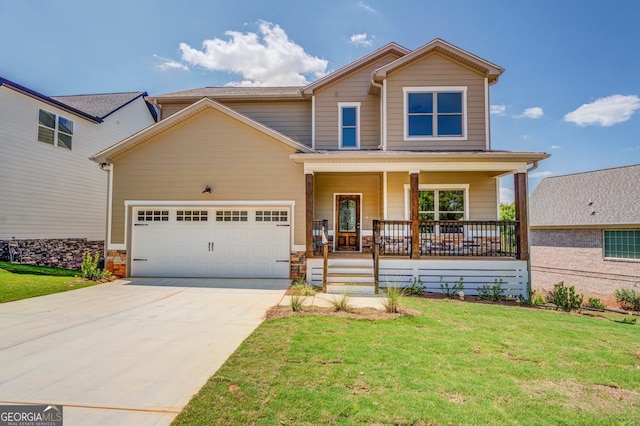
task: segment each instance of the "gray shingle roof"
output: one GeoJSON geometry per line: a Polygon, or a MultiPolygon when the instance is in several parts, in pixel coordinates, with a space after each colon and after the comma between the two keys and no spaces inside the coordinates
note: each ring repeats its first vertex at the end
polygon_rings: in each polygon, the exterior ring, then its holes
{"type": "Polygon", "coordinates": [[[82,95],[60,96],[51,96],[52,99],[61,102],[74,108],[100,118],[104,118],[116,110],[137,98],[147,94],[144,92],[128,92],[124,93],[96,94],[82,95]]]}
{"type": "Polygon", "coordinates": [[[191,97],[232,98],[251,98],[255,97],[259,98],[270,97],[296,97],[302,99],[302,87],[297,87],[294,86],[290,87],[207,87],[175,92],[152,96],[150,98],[191,97]]]}
{"type": "Polygon", "coordinates": [[[530,226],[568,226],[621,225],[640,224],[640,164],[555,177],[544,178],[530,196],[530,226]]]}

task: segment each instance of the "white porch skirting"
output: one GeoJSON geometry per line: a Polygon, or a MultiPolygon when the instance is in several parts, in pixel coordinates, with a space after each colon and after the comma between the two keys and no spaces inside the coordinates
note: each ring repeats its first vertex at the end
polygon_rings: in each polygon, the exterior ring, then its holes
{"type": "MultiPolygon", "coordinates": [[[[528,298],[527,286],[529,277],[527,261],[522,260],[502,259],[498,260],[488,259],[474,260],[462,259],[422,259],[418,260],[385,258],[380,260],[379,287],[393,286],[398,287],[406,287],[411,286],[413,280],[419,278],[426,291],[441,293],[443,285],[448,284],[450,288],[462,279],[464,295],[478,295],[477,288],[485,285],[492,286],[499,281],[506,296],[528,298]]],[[[323,258],[313,258],[307,260],[307,279],[310,284],[322,286],[323,258]]]]}

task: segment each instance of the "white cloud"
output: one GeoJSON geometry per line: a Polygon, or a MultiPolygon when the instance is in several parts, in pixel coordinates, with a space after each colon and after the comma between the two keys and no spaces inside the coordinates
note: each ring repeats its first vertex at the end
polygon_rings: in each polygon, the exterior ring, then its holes
{"type": "Polygon", "coordinates": [[[362,33],[360,34],[356,34],[352,35],[350,39],[350,43],[356,46],[371,46],[373,42],[372,38],[367,38],[367,33],[362,33]]]}
{"type": "Polygon", "coordinates": [[[504,105],[491,105],[490,108],[490,114],[494,115],[498,115],[502,116],[505,115],[506,110],[506,106],[504,105]]]}
{"type": "Polygon", "coordinates": [[[177,69],[182,70],[189,71],[189,67],[186,65],[177,61],[165,58],[155,54],[154,53],[153,57],[163,62],[156,66],[161,70],[166,70],[177,69]]]}
{"type": "Polygon", "coordinates": [[[560,149],[562,147],[558,145],[552,145],[551,147],[551,151],[552,150],[560,149]]]}
{"type": "Polygon", "coordinates": [[[512,189],[504,187],[500,187],[500,202],[503,203],[510,203],[514,201],[514,192],[512,189]]]}
{"type": "Polygon", "coordinates": [[[360,3],[359,1],[359,6],[367,11],[371,13],[377,13],[377,11],[375,9],[361,1],[360,3]]]}
{"type": "Polygon", "coordinates": [[[553,175],[553,172],[549,171],[539,171],[541,172],[536,172],[530,173],[527,175],[531,178],[541,178],[548,177],[553,175]]]}
{"type": "Polygon", "coordinates": [[[259,26],[259,34],[248,32],[226,31],[225,35],[230,39],[224,40],[216,38],[202,41],[202,50],[196,49],[185,43],[180,43],[179,47],[182,53],[182,60],[190,65],[197,66],[213,71],[223,71],[241,75],[244,81],[228,83],[232,86],[273,86],[304,85],[308,83],[307,76],[319,78],[325,75],[328,61],[305,53],[303,48],[288,38],[286,32],[279,26],[270,22],[260,21],[259,26]]]}
{"type": "Polygon", "coordinates": [[[599,125],[605,127],[624,122],[630,119],[635,110],[640,109],[640,97],[633,95],[612,95],[610,96],[598,99],[593,102],[583,105],[564,116],[564,121],[575,123],[580,126],[595,125],[599,125]]]}
{"type": "Polygon", "coordinates": [[[544,114],[543,109],[539,107],[531,107],[525,109],[522,114],[521,114],[515,117],[518,118],[524,118],[537,119],[543,116],[544,114]]]}

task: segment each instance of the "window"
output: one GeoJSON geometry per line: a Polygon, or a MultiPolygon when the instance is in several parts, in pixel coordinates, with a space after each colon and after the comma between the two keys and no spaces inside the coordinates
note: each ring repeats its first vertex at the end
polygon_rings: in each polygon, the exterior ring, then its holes
{"type": "Polygon", "coordinates": [[[186,210],[182,211],[178,210],[176,218],[178,222],[182,221],[185,222],[189,222],[208,221],[208,211],[188,211],[186,210]]]}
{"type": "Polygon", "coordinates": [[[39,109],[38,136],[38,141],[72,150],[73,125],[73,121],[42,109],[39,109]]]}
{"type": "Polygon", "coordinates": [[[225,210],[227,211],[216,211],[216,222],[247,222],[248,218],[248,211],[225,210]]]}
{"type": "Polygon", "coordinates": [[[418,140],[438,138],[461,139],[466,138],[466,87],[410,87],[404,88],[405,102],[405,139],[418,139],[418,140]]]}
{"type": "Polygon", "coordinates": [[[604,258],[629,259],[640,259],[640,230],[604,230],[604,258]]]}
{"type": "Polygon", "coordinates": [[[139,210],[137,216],[137,221],[140,222],[161,221],[165,222],[169,220],[169,210],[139,210]]]}
{"type": "Polygon", "coordinates": [[[359,115],[360,103],[338,103],[339,117],[339,147],[342,149],[358,149],[360,144],[359,125],[359,115]]]}
{"type": "MultiPolygon", "coordinates": [[[[468,220],[468,184],[450,184],[434,185],[424,184],[419,186],[418,212],[419,220],[423,221],[468,220]]],[[[441,234],[444,233],[458,233],[463,231],[463,226],[455,224],[440,224],[436,226],[427,226],[421,230],[421,232],[441,234]]],[[[405,185],[405,216],[408,221],[410,218],[410,184],[405,185]]]]}
{"type": "Polygon", "coordinates": [[[256,222],[288,222],[288,211],[256,211],[255,218],[256,222]]]}

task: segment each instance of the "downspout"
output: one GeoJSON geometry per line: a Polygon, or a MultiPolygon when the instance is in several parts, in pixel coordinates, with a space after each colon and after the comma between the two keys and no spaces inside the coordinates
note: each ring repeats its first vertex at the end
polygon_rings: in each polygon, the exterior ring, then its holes
{"type": "Polygon", "coordinates": [[[111,217],[111,203],[112,193],[111,195],[112,181],[111,164],[107,163],[102,163],[98,165],[102,171],[106,171],[108,175],[107,178],[107,192],[106,196],[107,200],[106,219],[106,224],[105,228],[106,232],[104,242],[104,262],[103,269],[106,270],[107,258],[111,232],[110,215],[111,217]]]}
{"type": "Polygon", "coordinates": [[[539,163],[538,161],[534,161],[532,166],[526,170],[527,176],[527,203],[526,203],[528,223],[527,231],[529,244],[528,250],[529,254],[527,261],[528,280],[527,283],[527,297],[531,303],[532,287],[532,280],[531,259],[530,236],[531,235],[530,228],[530,224],[531,220],[529,212],[529,205],[528,182],[528,173],[538,168],[539,163]]]}
{"type": "Polygon", "coordinates": [[[377,148],[384,150],[385,146],[384,139],[386,132],[384,116],[385,112],[385,100],[384,85],[380,83],[375,82],[375,79],[372,73],[371,81],[371,85],[380,89],[380,142],[377,148]]]}

